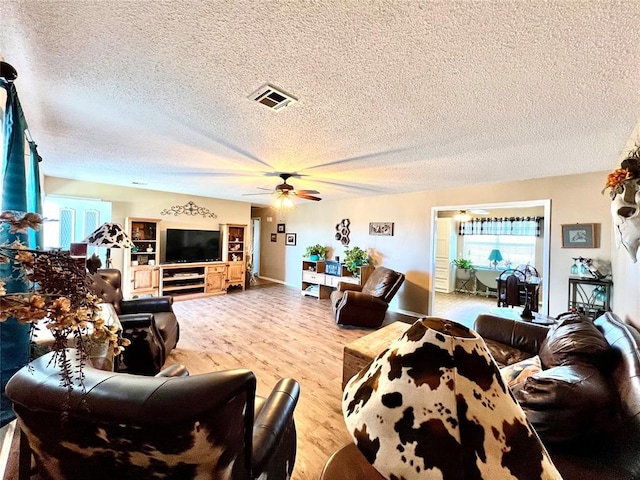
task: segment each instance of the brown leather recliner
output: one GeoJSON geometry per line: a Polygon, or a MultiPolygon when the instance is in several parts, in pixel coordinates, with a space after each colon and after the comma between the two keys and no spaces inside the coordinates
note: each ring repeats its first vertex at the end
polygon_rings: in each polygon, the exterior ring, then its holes
{"type": "Polygon", "coordinates": [[[153,297],[124,300],[121,285],[121,272],[116,269],[99,269],[96,274],[89,275],[92,289],[102,301],[113,305],[123,328],[123,336],[133,343],[124,350],[119,370],[135,374],[152,375],[160,371],[169,353],[177,344],[179,337],[179,324],[172,308],[173,296],[153,297]]]}
{"type": "Polygon", "coordinates": [[[377,267],[363,286],[344,282],[340,282],[337,289],[330,296],[332,306],[336,322],[340,325],[358,326],[376,328],[382,324],[390,302],[401,286],[405,279],[405,275],[385,267],[377,267]]]}
{"type": "MultiPolygon", "coordinates": [[[[97,370],[87,365],[83,367],[85,390],[76,384],[70,393],[61,383],[57,363],[51,360],[53,352],[35,360],[16,373],[6,385],[6,394],[13,404],[21,429],[33,452],[40,477],[50,480],[141,480],[157,478],[250,480],[255,478],[277,480],[289,478],[294,468],[296,452],[296,432],[293,414],[299,395],[299,383],[288,378],[279,380],[267,398],[256,397],[256,377],[251,371],[243,369],[229,370],[176,378],[145,377],[97,370]]],[[[72,371],[79,367],[78,357],[69,350],[72,371]]]]}

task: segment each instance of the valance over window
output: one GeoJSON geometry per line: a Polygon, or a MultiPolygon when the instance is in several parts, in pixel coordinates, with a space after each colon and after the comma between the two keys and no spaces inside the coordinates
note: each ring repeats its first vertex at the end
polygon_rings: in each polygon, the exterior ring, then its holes
{"type": "Polygon", "coordinates": [[[544,217],[506,217],[502,218],[474,218],[469,221],[459,223],[459,235],[484,235],[539,236],[541,235],[542,224],[544,217]]]}

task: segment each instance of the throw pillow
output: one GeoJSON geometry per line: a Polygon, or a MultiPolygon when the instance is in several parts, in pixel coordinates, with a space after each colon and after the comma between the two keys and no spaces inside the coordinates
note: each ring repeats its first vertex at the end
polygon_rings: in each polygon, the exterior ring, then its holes
{"type": "Polygon", "coordinates": [[[576,314],[565,317],[550,328],[545,339],[542,343],[539,351],[539,355],[544,369],[578,362],[590,364],[604,368],[609,358],[610,347],[604,336],[589,318],[576,314]]]}
{"type": "Polygon", "coordinates": [[[532,375],[533,375],[541,371],[541,362],[539,356],[535,356],[507,366],[500,369],[500,372],[504,382],[510,388],[522,382],[532,375]]]}

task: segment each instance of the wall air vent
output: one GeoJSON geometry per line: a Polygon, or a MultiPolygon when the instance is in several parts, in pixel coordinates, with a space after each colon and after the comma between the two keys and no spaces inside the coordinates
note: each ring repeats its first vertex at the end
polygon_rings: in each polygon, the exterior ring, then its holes
{"type": "Polygon", "coordinates": [[[297,99],[291,95],[284,92],[269,84],[266,84],[247,97],[258,102],[273,110],[278,111],[291,104],[297,101],[297,99]]]}

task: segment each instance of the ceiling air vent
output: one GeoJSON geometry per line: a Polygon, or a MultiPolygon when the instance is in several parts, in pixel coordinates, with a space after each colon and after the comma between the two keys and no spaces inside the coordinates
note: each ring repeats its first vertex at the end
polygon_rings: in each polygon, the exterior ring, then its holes
{"type": "Polygon", "coordinates": [[[286,93],[269,84],[266,84],[259,89],[247,97],[258,102],[273,110],[278,111],[290,104],[297,101],[297,99],[289,94],[286,93]]]}

